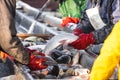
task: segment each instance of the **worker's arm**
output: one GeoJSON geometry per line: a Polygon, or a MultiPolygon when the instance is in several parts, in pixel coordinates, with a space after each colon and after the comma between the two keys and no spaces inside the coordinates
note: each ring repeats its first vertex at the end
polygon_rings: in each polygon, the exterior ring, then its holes
{"type": "Polygon", "coordinates": [[[111,76],[114,70],[117,65],[118,63],[119,65],[120,57],[120,20],[114,27],[111,33],[105,41],[100,53],[100,54],[96,60],[93,66],[90,77],[90,80],[108,80],[111,76]]]}
{"type": "Polygon", "coordinates": [[[9,55],[10,55],[15,58],[15,59],[21,63],[26,64],[28,64],[29,60],[29,54],[27,50],[25,50],[21,42],[17,36],[16,35],[17,32],[15,28],[15,14],[16,0],[0,0],[0,46],[4,52],[9,53],[9,55]]]}

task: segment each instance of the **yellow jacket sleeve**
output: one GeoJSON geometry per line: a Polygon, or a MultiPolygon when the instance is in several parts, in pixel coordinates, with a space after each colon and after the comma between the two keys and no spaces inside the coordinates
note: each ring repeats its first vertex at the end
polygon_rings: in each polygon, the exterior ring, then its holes
{"type": "Polygon", "coordinates": [[[100,54],[94,63],[90,76],[90,80],[108,80],[111,76],[117,64],[119,64],[120,58],[120,21],[117,23],[116,23],[111,33],[105,41],[101,50],[100,54]]]}

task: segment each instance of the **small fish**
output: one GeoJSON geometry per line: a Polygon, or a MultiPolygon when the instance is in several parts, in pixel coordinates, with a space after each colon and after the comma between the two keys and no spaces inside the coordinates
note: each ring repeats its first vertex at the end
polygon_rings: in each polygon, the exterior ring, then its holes
{"type": "Polygon", "coordinates": [[[51,55],[51,51],[61,45],[64,45],[65,46],[70,43],[78,39],[78,36],[75,35],[71,33],[63,33],[59,34],[51,38],[46,45],[45,50],[44,48],[44,53],[49,56],[51,55]]]}

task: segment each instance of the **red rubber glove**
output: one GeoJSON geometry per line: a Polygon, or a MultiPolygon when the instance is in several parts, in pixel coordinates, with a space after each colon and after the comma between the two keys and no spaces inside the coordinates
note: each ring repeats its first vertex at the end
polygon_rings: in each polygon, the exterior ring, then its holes
{"type": "Polygon", "coordinates": [[[81,34],[80,34],[78,39],[75,41],[69,44],[71,46],[75,48],[76,49],[80,49],[78,50],[83,49],[84,49],[88,47],[90,44],[94,44],[95,41],[94,40],[93,34],[92,33],[88,34],[83,34],[85,33],[81,34]]]}
{"type": "Polygon", "coordinates": [[[64,27],[67,26],[68,23],[76,23],[76,25],[79,21],[79,18],[67,17],[63,19],[61,25],[62,26],[64,27]]]}
{"type": "Polygon", "coordinates": [[[31,52],[34,52],[34,50],[28,50],[30,53],[30,59],[29,64],[27,66],[32,70],[39,70],[47,68],[47,65],[46,65],[42,63],[46,61],[45,55],[42,54],[44,53],[40,53],[38,54],[40,55],[36,56],[32,53],[31,52]]]}
{"type": "Polygon", "coordinates": [[[79,28],[77,28],[73,30],[73,33],[77,36],[78,36],[83,33],[85,33],[79,28]]]}

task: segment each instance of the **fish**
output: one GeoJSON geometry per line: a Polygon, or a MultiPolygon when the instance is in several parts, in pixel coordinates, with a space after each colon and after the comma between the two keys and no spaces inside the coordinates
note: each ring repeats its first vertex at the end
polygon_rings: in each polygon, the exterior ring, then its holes
{"type": "Polygon", "coordinates": [[[43,38],[39,38],[35,36],[30,36],[32,37],[28,37],[24,39],[24,41],[33,42],[41,41],[42,39],[43,38]]]}
{"type": "Polygon", "coordinates": [[[63,32],[65,33],[61,33],[52,37],[46,44],[46,46],[44,50],[43,51],[46,55],[50,56],[51,55],[51,51],[55,49],[56,48],[61,45],[66,46],[70,43],[78,39],[78,36],[75,35],[71,33],[63,32]]]}

